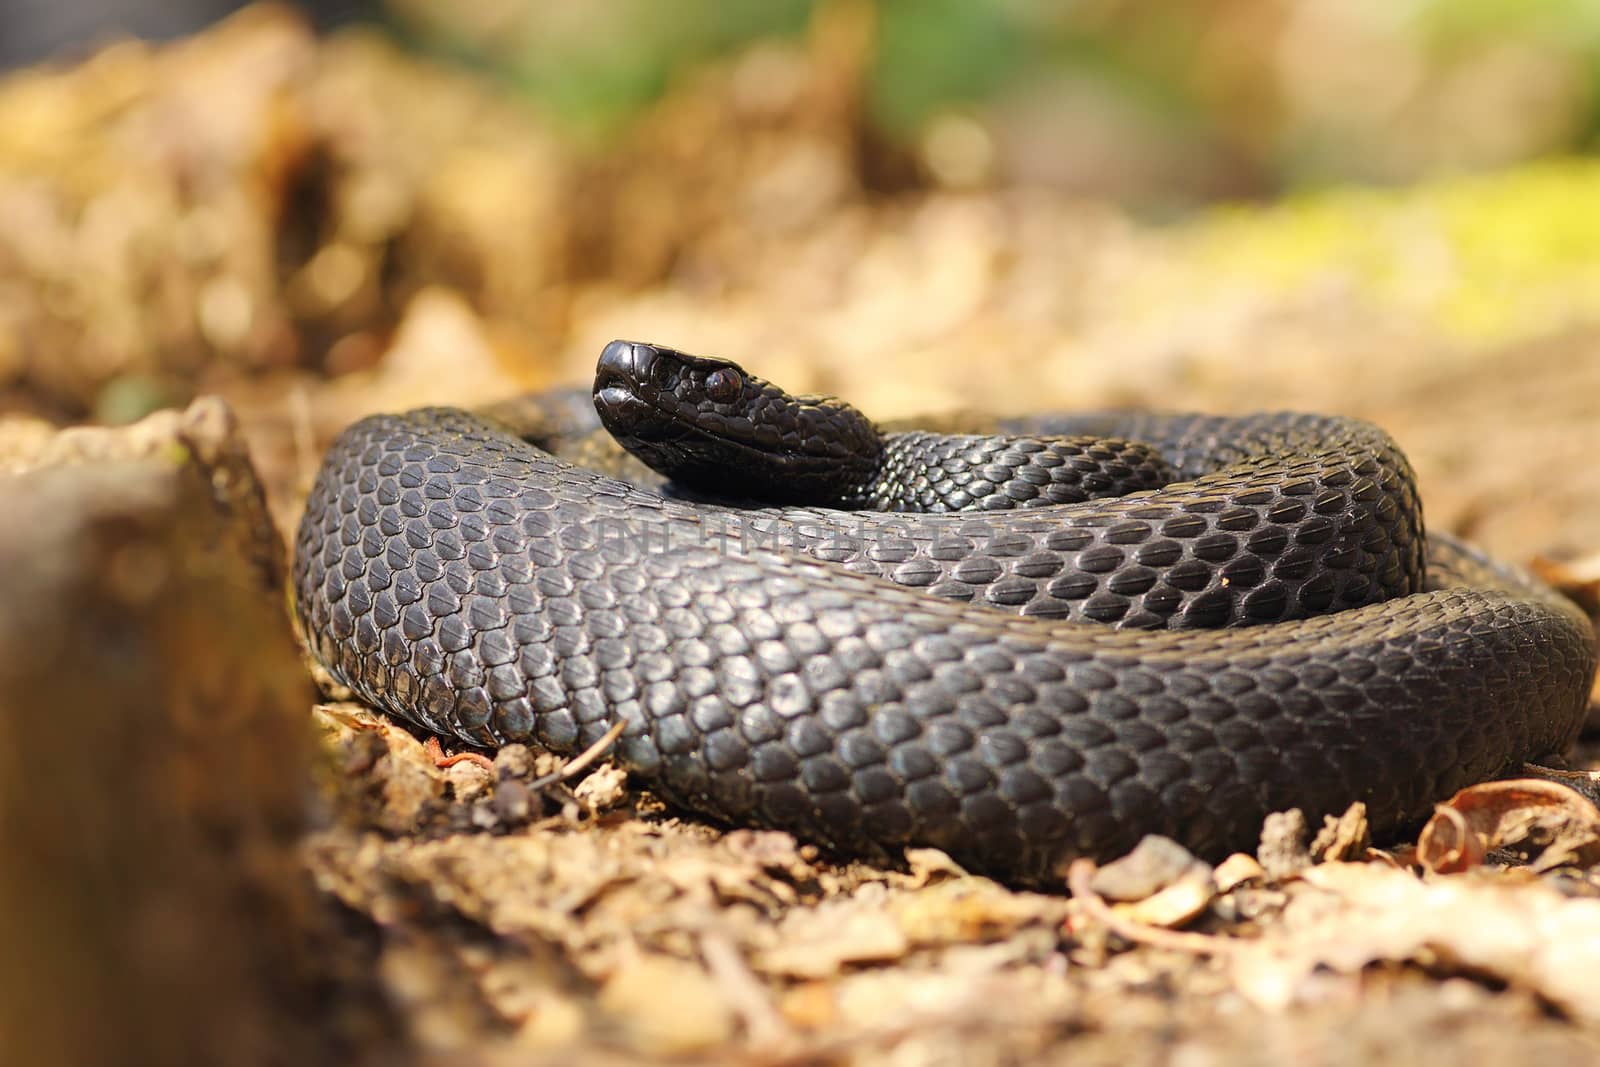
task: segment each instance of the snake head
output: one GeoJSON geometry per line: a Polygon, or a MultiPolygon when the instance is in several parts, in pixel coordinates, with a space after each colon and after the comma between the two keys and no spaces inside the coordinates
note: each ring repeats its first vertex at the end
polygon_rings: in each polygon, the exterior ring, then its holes
{"type": "Polygon", "coordinates": [[[883,442],[876,426],[856,409],[832,397],[794,396],[727,360],[688,354],[662,346],[616,339],[604,348],[597,365],[593,400],[602,423],[623,447],[654,469],[682,484],[732,497],[802,503],[839,499],[850,487],[873,477],[883,459],[883,442]]]}

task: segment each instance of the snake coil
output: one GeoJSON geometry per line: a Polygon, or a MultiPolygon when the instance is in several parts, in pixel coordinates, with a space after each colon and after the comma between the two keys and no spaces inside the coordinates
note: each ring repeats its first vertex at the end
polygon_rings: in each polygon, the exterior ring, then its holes
{"type": "Polygon", "coordinates": [[[1594,668],[1590,623],[1568,600],[1452,539],[1425,535],[1410,466],[1387,434],[1358,420],[1304,415],[1207,416],[1103,415],[1012,420],[998,438],[906,440],[831,428],[843,405],[785,394],[728,363],[618,341],[603,355],[594,393],[601,415],[638,455],[680,467],[679,481],[758,500],[803,482],[805,504],[730,505],[693,499],[641,476],[636,484],[561,460],[489,416],[441,408],[364,418],[333,443],[309,499],[296,543],[297,608],[316,657],[366,701],[421,728],[485,747],[523,740],[561,754],[581,750],[622,720],[617,758],[672,803],[729,822],[778,827],[839,850],[882,857],[907,844],[938,846],[975,868],[1018,881],[1046,880],[1070,857],[1119,855],[1146,833],[1162,833],[1209,857],[1253,844],[1265,814],[1297,806],[1313,819],[1363,800],[1375,834],[1416,824],[1443,795],[1569,746],[1581,725],[1594,668]],[[979,509],[910,515],[819,507],[840,493],[819,456],[853,466],[844,502],[979,509]],[[1088,434],[1116,442],[1060,445],[1051,435],[1088,434]],[[1094,491],[1110,482],[1132,494],[1103,500],[1094,491]],[[1072,467],[1098,448],[1097,467],[1072,467]]]}

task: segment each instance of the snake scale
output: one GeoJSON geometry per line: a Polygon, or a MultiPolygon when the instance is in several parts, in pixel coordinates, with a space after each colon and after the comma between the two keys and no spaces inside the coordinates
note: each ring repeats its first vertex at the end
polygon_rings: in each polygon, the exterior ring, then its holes
{"type": "Polygon", "coordinates": [[[972,868],[1020,882],[1048,880],[1072,857],[1108,858],[1159,832],[1210,858],[1254,843],[1266,813],[1298,807],[1314,820],[1363,800],[1376,835],[1404,831],[1452,791],[1568,747],[1579,731],[1594,670],[1591,625],[1570,601],[1451,538],[1426,535],[1409,463],[1386,433],[1356,419],[1290,414],[1242,416],[1114,414],[1008,420],[997,437],[880,434],[843,403],[788,394],[726,362],[616,341],[602,355],[593,393],[600,417],[630,451],[672,473],[621,478],[562,459],[491,415],[441,407],[361,419],[333,443],[310,496],[296,541],[296,607],[315,655],[363,700],[420,728],[487,748],[516,741],[573,754],[624,722],[614,755],[669,802],[728,823],[776,827],[844,852],[885,858],[907,844],[938,846],[972,868]]]}

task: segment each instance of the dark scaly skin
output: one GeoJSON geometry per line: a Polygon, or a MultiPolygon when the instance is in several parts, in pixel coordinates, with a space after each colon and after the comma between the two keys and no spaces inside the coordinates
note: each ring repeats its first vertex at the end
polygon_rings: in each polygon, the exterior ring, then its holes
{"type": "Polygon", "coordinates": [[[308,503],[296,549],[297,606],[317,657],[367,701],[422,728],[484,746],[524,740],[563,754],[578,751],[623,720],[617,757],[673,803],[731,822],[774,826],[849,852],[884,855],[905,844],[937,845],[975,868],[1022,882],[1048,878],[1073,856],[1109,857],[1158,832],[1210,857],[1253,844],[1265,813],[1297,806],[1314,819],[1363,800],[1378,835],[1413,825],[1450,791],[1567,747],[1580,727],[1593,670],[1591,629],[1573,605],[1448,539],[1425,541],[1409,468],[1389,438],[1363,422],[1306,416],[1145,416],[1036,421],[1020,430],[1090,429],[1153,443],[1186,480],[1133,498],[1007,513],[895,516],[793,508],[738,510],[674,500],[560,461],[479,416],[443,408],[363,419],[334,443],[308,503]],[[1309,613],[1312,617],[1219,631],[1194,626],[1279,620],[1309,613]]]}
{"type": "Polygon", "coordinates": [[[851,405],[832,397],[794,396],[727,360],[691,355],[657,345],[615,340],[606,346],[598,362],[593,406],[604,429],[657,476],[627,475],[635,484],[671,484],[713,499],[874,511],[935,512],[1029,508],[1117,497],[1165,485],[1175,477],[1169,463],[1151,446],[1106,435],[976,434],[934,433],[919,429],[885,433],[851,405]],[[720,378],[722,396],[707,384],[720,378]]]}

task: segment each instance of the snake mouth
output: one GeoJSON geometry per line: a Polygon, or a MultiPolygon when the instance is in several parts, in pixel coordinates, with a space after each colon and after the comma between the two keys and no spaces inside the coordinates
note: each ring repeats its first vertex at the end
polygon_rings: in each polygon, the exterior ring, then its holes
{"type": "Polygon", "coordinates": [[[656,421],[665,414],[659,402],[647,395],[651,390],[647,387],[654,354],[649,347],[618,340],[609,343],[603,352],[597,367],[593,398],[598,413],[609,423],[616,419],[628,420],[636,425],[656,421]]]}
{"type": "Polygon", "coordinates": [[[649,406],[637,393],[629,382],[617,375],[606,375],[597,381],[594,391],[594,397],[597,407],[615,410],[630,410],[637,407],[645,407],[649,406]]]}
{"type": "Polygon", "coordinates": [[[593,394],[596,407],[602,416],[615,415],[637,419],[652,413],[658,416],[667,415],[652,385],[651,373],[656,364],[656,350],[651,346],[617,340],[609,343],[602,353],[597,367],[593,394]]]}

